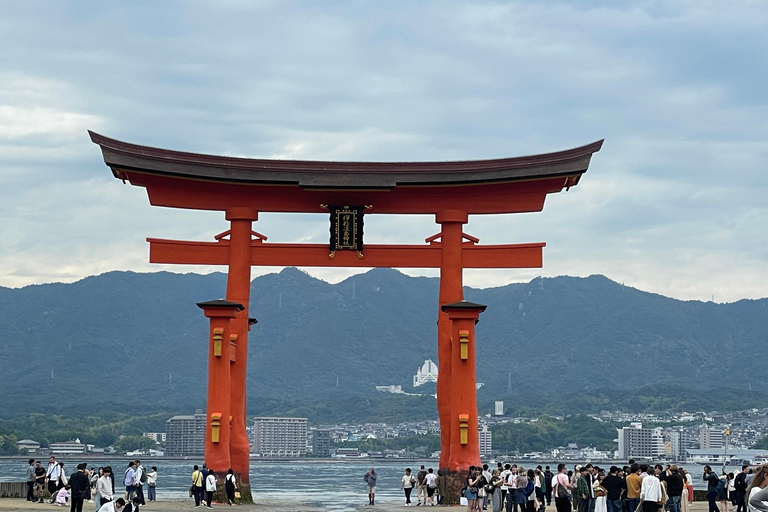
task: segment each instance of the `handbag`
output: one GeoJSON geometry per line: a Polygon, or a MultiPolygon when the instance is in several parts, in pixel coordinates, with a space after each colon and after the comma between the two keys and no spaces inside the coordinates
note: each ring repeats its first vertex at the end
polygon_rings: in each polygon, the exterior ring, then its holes
{"type": "Polygon", "coordinates": [[[477,494],[478,492],[478,487],[474,486],[470,486],[468,489],[470,493],[477,494]]]}
{"type": "Polygon", "coordinates": [[[235,494],[234,495],[236,499],[240,499],[241,498],[241,494],[240,491],[235,491],[235,494]]]}

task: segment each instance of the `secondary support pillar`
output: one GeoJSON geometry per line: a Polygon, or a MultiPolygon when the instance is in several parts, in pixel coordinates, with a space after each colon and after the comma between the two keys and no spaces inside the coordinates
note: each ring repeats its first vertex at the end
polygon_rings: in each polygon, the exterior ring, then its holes
{"type": "Polygon", "coordinates": [[[451,415],[452,426],[451,433],[451,457],[449,463],[451,472],[465,473],[471,465],[476,466],[480,464],[476,383],[475,327],[480,315],[488,306],[465,301],[455,303],[442,305],[441,310],[448,315],[451,325],[451,358],[452,368],[451,391],[452,406],[451,415]]]}
{"type": "Polygon", "coordinates": [[[230,363],[230,323],[243,308],[243,304],[222,300],[197,303],[210,320],[208,360],[208,392],[206,418],[205,460],[209,467],[218,474],[225,474],[231,464],[230,451],[230,363]]]}
{"type": "Polygon", "coordinates": [[[252,502],[249,481],[249,457],[250,447],[246,429],[246,381],[248,346],[250,288],[251,274],[251,256],[252,222],[258,219],[258,212],[251,208],[235,207],[227,210],[226,219],[230,221],[230,248],[226,299],[242,304],[244,308],[231,322],[231,334],[237,337],[234,340],[235,351],[231,367],[231,435],[230,448],[231,466],[240,484],[240,490],[243,501],[252,502]]]}
{"type": "MultiPolygon", "coordinates": [[[[465,211],[455,210],[445,210],[436,214],[436,222],[441,225],[441,253],[439,305],[462,301],[463,295],[462,226],[468,222],[468,215],[465,211]]],[[[453,424],[451,417],[452,398],[450,386],[452,377],[451,340],[450,322],[447,313],[438,311],[438,359],[437,406],[441,429],[441,453],[439,467],[448,471],[451,457],[451,446],[450,441],[453,424]]]]}

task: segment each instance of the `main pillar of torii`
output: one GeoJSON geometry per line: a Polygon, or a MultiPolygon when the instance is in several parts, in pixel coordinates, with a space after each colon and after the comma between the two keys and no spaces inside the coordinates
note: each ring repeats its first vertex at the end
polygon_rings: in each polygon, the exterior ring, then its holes
{"type": "MultiPolygon", "coordinates": [[[[479,246],[479,240],[462,231],[470,216],[542,211],[546,196],[576,185],[603,141],[568,150],[523,157],[488,160],[441,162],[342,162],[248,159],[180,152],[125,143],[90,132],[92,141],[100,146],[105,160],[116,178],[145,188],[152,206],[223,211],[231,226],[211,242],[181,241],[150,239],[150,261],[155,263],[229,266],[226,300],[244,307],[228,322],[236,357],[230,369],[229,411],[232,418],[229,442],[230,464],[247,486],[248,480],[248,443],[245,433],[245,372],[247,364],[248,313],[251,266],[439,268],[441,273],[438,306],[438,411],[441,427],[441,468],[460,473],[478,462],[476,393],[472,390],[456,398],[451,382],[474,380],[474,360],[456,365],[457,323],[466,324],[467,320],[447,306],[463,301],[463,268],[541,268],[543,243],[479,246]],[[252,230],[259,212],[327,213],[331,213],[332,236],[330,244],[269,244],[266,237],[252,230]],[[421,245],[363,245],[363,214],[432,214],[441,230],[421,245]],[[473,432],[462,445],[462,432],[473,432]],[[453,413],[460,401],[461,417],[453,413]]],[[[208,404],[208,429],[214,424],[213,412],[222,404],[208,404]]]]}

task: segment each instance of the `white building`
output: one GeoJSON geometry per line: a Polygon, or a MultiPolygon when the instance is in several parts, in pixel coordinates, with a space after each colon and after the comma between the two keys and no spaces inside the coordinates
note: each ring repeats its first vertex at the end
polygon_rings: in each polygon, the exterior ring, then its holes
{"type": "Polygon", "coordinates": [[[49,446],[51,456],[77,455],[86,453],[86,445],[80,443],[80,439],[75,439],[77,440],[63,442],[51,443],[49,446]]]}
{"type": "Polygon", "coordinates": [[[261,417],[255,417],[253,425],[253,437],[252,452],[261,456],[274,457],[305,457],[307,452],[307,418],[261,417]]]}
{"type": "Polygon", "coordinates": [[[492,431],[488,430],[488,426],[484,424],[482,429],[478,431],[479,449],[481,456],[487,456],[491,454],[492,450],[492,431]]]}
{"type": "Polygon", "coordinates": [[[661,428],[647,429],[642,428],[642,424],[637,422],[632,422],[629,427],[624,427],[618,430],[618,459],[641,458],[650,458],[654,459],[661,458],[665,453],[665,447],[663,431],[661,428]]]}
{"type": "Polygon", "coordinates": [[[40,447],[40,443],[29,439],[25,439],[17,442],[17,450],[23,450],[21,449],[27,450],[26,453],[32,455],[36,454],[40,447]]]}
{"type": "Polygon", "coordinates": [[[427,359],[421,367],[417,369],[417,373],[413,378],[413,386],[417,387],[430,382],[436,383],[438,375],[438,368],[434,361],[427,359]]]}
{"type": "Polygon", "coordinates": [[[502,401],[495,401],[495,410],[494,414],[497,416],[503,416],[504,414],[504,402],[502,401]]]}
{"type": "Polygon", "coordinates": [[[377,391],[393,393],[394,394],[400,394],[404,393],[401,385],[388,385],[386,386],[375,386],[375,387],[377,391]]]}

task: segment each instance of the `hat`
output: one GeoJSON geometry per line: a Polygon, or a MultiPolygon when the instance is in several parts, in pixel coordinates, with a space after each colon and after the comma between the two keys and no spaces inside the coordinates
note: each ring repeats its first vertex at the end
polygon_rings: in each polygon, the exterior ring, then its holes
{"type": "Polygon", "coordinates": [[[575,467],[576,472],[577,471],[581,469],[583,467],[579,464],[578,463],[575,467]]]}

